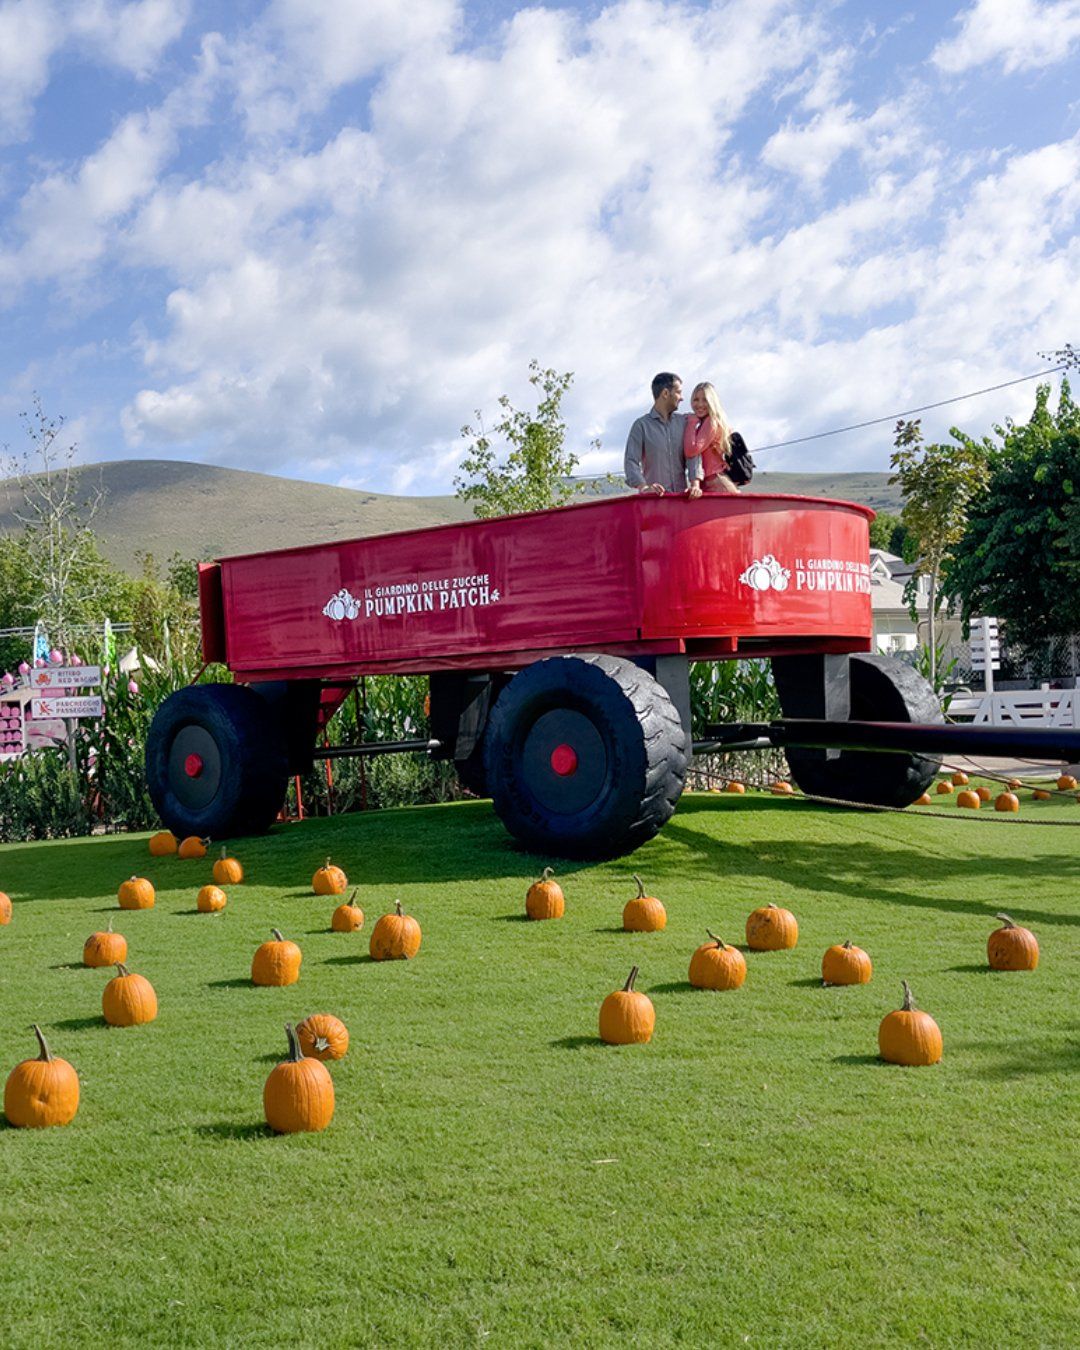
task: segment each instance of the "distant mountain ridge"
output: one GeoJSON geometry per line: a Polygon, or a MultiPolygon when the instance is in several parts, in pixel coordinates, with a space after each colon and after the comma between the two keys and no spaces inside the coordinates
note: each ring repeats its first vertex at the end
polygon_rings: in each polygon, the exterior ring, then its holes
{"type": "MultiPolygon", "coordinates": [[[[150,552],[163,561],[176,552],[187,558],[217,557],[420,528],[472,518],[470,507],[453,496],[398,496],[289,479],[261,473],[172,460],[123,460],[80,467],[78,474],[86,493],[101,487],[105,497],[92,524],[103,553],[115,564],[131,572],[138,571],[137,553],[150,552]]],[[[902,504],[898,491],[888,485],[888,473],[795,474],[766,472],[755,475],[753,490],[841,498],[896,512],[902,504]]],[[[0,481],[0,534],[21,529],[15,514],[21,497],[13,480],[0,481]]]]}

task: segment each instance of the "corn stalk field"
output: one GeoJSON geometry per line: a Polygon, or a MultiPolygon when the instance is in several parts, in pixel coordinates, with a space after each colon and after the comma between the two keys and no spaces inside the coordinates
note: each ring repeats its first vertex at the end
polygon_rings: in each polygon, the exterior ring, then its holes
{"type": "Polygon", "coordinates": [[[469,801],[314,819],[227,844],[247,872],[217,916],[195,909],[212,862],[149,857],[146,834],[0,845],[0,888],[13,898],[13,919],[0,929],[0,1074],[36,1053],[32,1022],[81,1076],[81,1106],[69,1126],[38,1131],[0,1124],[0,1341],[7,1347],[193,1345],[1071,1346],[1077,1333],[1080,922],[1076,799],[1024,800],[1015,818],[942,806],[943,815],[846,813],[794,798],[688,793],[663,833],[631,857],[588,866],[532,857],[511,844],[486,802],[469,801]],[[330,1065],[337,1108],[323,1134],[272,1135],[263,1121],[262,1084],[286,1050],[284,1026],[318,1010],[342,1017],[352,1036],[347,1057],[330,1065]],[[725,994],[691,988],[687,965],[706,928],[741,945],[748,913],[771,900],[796,914],[800,939],[791,951],[746,952],[746,984],[725,994]],[[84,938],[110,921],[128,939],[129,967],[154,983],[161,1010],[151,1024],[113,1029],[100,1015],[109,972],[81,965],[84,938]],[[945,1056],[932,1067],[900,1068],[877,1059],[877,1024],[901,1003],[901,978],[942,1028],[945,1056]],[[613,1048],[597,1038],[598,1007],[635,966],[657,1015],[651,1043],[613,1048]],[[989,972],[985,944],[1001,909],[1036,933],[1042,954],[1035,972],[989,972]],[[413,961],[372,962],[367,936],[398,898],[423,927],[423,945],[413,961]],[[329,932],[334,899],[313,896],[310,877],[328,855],[347,871],[367,920],[359,934],[329,932]],[[274,926],[303,948],[299,983],[279,989],[251,985],[251,957],[274,926]],[[871,954],[873,980],[850,988],[821,987],[822,952],[848,938],[871,954]],[[567,896],[564,919],[526,922],[524,892],[549,860],[567,896]],[[621,908],[636,892],[634,872],[668,910],[663,932],[623,933],[621,908]],[[151,879],[158,894],[152,910],[120,911],[116,888],[134,873],[151,879]]]}

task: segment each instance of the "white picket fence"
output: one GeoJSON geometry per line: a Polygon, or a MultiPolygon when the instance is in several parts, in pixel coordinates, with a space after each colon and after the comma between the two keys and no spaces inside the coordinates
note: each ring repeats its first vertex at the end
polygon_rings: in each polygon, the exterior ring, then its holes
{"type": "Polygon", "coordinates": [[[948,716],[952,720],[1006,727],[1015,726],[1080,727],[1080,689],[1053,690],[1044,687],[1036,690],[1018,690],[953,697],[948,708],[948,716]]]}

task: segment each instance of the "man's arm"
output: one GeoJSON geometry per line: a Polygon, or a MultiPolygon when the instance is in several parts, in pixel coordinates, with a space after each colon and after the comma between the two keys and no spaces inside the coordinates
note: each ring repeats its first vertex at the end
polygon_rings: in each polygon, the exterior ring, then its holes
{"type": "Polygon", "coordinates": [[[627,485],[635,489],[645,486],[646,482],[643,470],[643,450],[644,438],[640,418],[632,424],[627,440],[624,458],[624,474],[627,485]]]}

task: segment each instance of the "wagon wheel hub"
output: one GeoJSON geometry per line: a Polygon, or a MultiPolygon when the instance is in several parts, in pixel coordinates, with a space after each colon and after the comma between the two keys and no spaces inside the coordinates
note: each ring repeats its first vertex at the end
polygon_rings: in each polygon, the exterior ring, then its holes
{"type": "Polygon", "coordinates": [[[564,742],[556,746],[551,752],[550,761],[552,770],[561,777],[568,777],[576,773],[578,766],[578,755],[572,746],[564,742]]]}
{"type": "Polygon", "coordinates": [[[204,762],[201,756],[195,752],[187,755],[184,762],[184,771],[188,778],[197,778],[202,774],[204,767],[204,762]]]}

